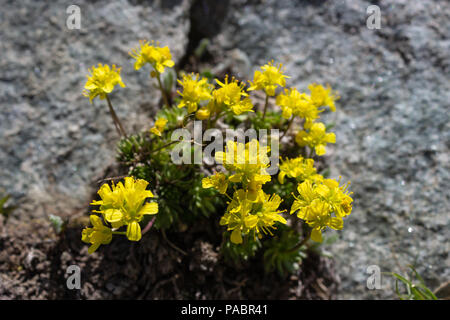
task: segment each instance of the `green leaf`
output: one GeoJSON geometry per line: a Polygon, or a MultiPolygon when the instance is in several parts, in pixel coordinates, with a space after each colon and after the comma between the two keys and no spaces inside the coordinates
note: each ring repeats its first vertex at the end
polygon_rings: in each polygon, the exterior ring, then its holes
{"type": "Polygon", "coordinates": [[[60,234],[64,229],[65,228],[65,224],[61,217],[51,214],[48,216],[52,226],[56,234],[60,234]]]}

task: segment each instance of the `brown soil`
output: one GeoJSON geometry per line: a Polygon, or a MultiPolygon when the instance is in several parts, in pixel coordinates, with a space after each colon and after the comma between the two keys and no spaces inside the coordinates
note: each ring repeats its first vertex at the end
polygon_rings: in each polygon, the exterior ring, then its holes
{"type": "Polygon", "coordinates": [[[144,235],[140,243],[132,243],[123,238],[115,238],[110,245],[100,247],[98,251],[90,256],[87,252],[88,245],[81,242],[80,235],[82,227],[80,221],[73,221],[60,236],[56,236],[46,221],[36,221],[19,225],[7,223],[2,226],[3,232],[0,238],[0,299],[334,299],[340,278],[335,274],[332,260],[311,252],[308,258],[304,260],[298,274],[283,278],[276,274],[265,274],[259,255],[238,268],[226,264],[218,253],[218,244],[205,230],[217,227],[206,224],[215,222],[208,221],[182,233],[167,233],[168,240],[188,253],[184,255],[169,245],[159,230],[152,230],[144,235]],[[69,290],[66,286],[66,268],[71,265],[78,265],[81,269],[81,290],[69,290]]]}

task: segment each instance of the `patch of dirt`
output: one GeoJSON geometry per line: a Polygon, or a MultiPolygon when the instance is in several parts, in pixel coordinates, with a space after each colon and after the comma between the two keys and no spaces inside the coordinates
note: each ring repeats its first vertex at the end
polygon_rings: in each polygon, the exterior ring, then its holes
{"type": "Polygon", "coordinates": [[[283,279],[277,273],[265,274],[258,255],[238,269],[225,263],[218,252],[219,238],[213,240],[207,230],[213,222],[206,220],[182,233],[167,233],[166,239],[159,230],[150,230],[139,243],[132,243],[123,238],[114,238],[110,245],[102,246],[93,256],[87,253],[88,245],[82,243],[80,237],[82,226],[74,222],[59,237],[43,222],[30,223],[26,226],[10,228],[6,224],[0,239],[0,299],[210,299],[333,299],[336,293],[339,279],[334,270],[333,260],[311,253],[303,262],[298,274],[283,279]],[[81,270],[81,290],[69,290],[66,286],[67,277],[66,270],[71,265],[78,265],[81,270]],[[184,255],[167,243],[167,239],[188,254],[184,255]]]}

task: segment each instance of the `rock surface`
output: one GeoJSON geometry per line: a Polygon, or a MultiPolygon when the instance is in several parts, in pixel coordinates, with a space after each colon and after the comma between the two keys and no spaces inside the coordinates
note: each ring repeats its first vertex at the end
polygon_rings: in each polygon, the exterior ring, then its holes
{"type": "MultiPolygon", "coordinates": [[[[342,176],[344,181],[351,180],[354,200],[353,213],[346,221],[339,240],[330,248],[338,263],[337,269],[342,279],[339,298],[395,298],[392,278],[382,276],[382,289],[369,291],[366,286],[368,265],[378,265],[382,272],[400,272],[410,264],[414,264],[432,289],[450,277],[449,237],[450,181],[449,147],[450,135],[449,113],[450,109],[450,41],[448,36],[450,28],[450,3],[446,1],[324,1],[292,1],[284,0],[244,1],[235,0],[231,4],[232,8],[221,33],[213,43],[227,52],[229,57],[238,56],[237,64],[249,60],[250,68],[240,68],[236,72],[248,69],[252,70],[272,59],[283,63],[290,77],[289,84],[305,91],[310,82],[328,83],[340,93],[337,113],[326,115],[324,121],[335,122],[336,144],[327,155],[333,177],[342,176]],[[371,30],[366,27],[366,7],[375,3],[381,8],[381,30],[371,30]]],[[[242,79],[253,75],[243,73],[242,79]]]]}
{"type": "Polygon", "coordinates": [[[116,110],[129,132],[149,127],[154,106],[160,97],[148,76],[149,69],[134,71],[133,60],[127,53],[139,44],[140,39],[156,40],[170,47],[175,60],[179,59],[185,49],[189,27],[187,1],[95,1],[77,1],[81,15],[81,30],[70,30],[65,24],[69,15],[65,10],[74,2],[68,1],[47,2],[30,0],[21,2],[9,1],[0,1],[2,8],[0,15],[0,126],[0,188],[11,194],[20,205],[15,214],[23,220],[29,217],[38,218],[50,213],[61,215],[72,213],[74,208],[85,208],[92,191],[92,184],[105,169],[115,162],[115,147],[118,137],[105,102],[97,99],[92,105],[81,93],[85,84],[88,68],[99,63],[115,64],[122,68],[122,79],[128,87],[114,91],[111,98],[116,110]]]}

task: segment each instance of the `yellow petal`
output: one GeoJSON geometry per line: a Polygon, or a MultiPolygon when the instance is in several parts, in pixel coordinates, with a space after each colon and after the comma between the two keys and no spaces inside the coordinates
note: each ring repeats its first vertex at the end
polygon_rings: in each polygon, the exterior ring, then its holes
{"type": "Polygon", "coordinates": [[[221,185],[219,185],[218,189],[221,194],[225,194],[227,190],[228,186],[228,182],[226,182],[222,183],[221,185]]]}
{"type": "Polygon", "coordinates": [[[94,253],[99,247],[100,245],[100,243],[96,243],[94,244],[93,244],[89,247],[88,252],[90,254],[94,253]]]}
{"type": "Polygon", "coordinates": [[[245,225],[247,228],[251,228],[255,227],[258,221],[258,217],[255,215],[252,215],[248,216],[244,219],[245,225]]]}
{"type": "Polygon", "coordinates": [[[240,174],[234,174],[230,176],[229,177],[229,181],[232,182],[237,183],[241,181],[243,174],[239,173],[240,174]]]}
{"type": "Polygon", "coordinates": [[[135,221],[133,221],[128,225],[126,233],[127,238],[131,241],[139,241],[141,238],[141,229],[139,223],[135,221]]]}
{"type": "Polygon", "coordinates": [[[343,227],[343,220],[340,218],[338,218],[332,217],[329,223],[329,227],[336,230],[341,230],[343,227]]]}
{"type": "Polygon", "coordinates": [[[93,229],[91,228],[84,228],[82,231],[82,241],[86,243],[90,243],[90,236],[93,231],[93,229]]]}
{"type": "Polygon", "coordinates": [[[211,180],[211,179],[207,177],[202,179],[202,188],[210,188],[214,186],[214,185],[211,180]]]}
{"type": "Polygon", "coordinates": [[[96,215],[90,215],[90,220],[92,225],[97,228],[103,227],[103,223],[101,219],[101,218],[96,215]]]}
{"type": "Polygon", "coordinates": [[[278,180],[280,184],[284,184],[285,180],[284,177],[285,179],[286,173],[282,171],[281,171],[278,176],[278,180]]]}
{"type": "Polygon", "coordinates": [[[321,145],[318,145],[315,147],[315,151],[318,156],[321,156],[325,154],[326,152],[325,146],[322,143],[321,145]]]}
{"type": "Polygon", "coordinates": [[[168,67],[173,67],[174,65],[174,61],[170,60],[166,61],[165,60],[164,65],[168,67]]]}
{"type": "Polygon", "coordinates": [[[142,208],[139,213],[143,215],[152,215],[158,213],[158,203],[154,202],[149,202],[151,203],[146,203],[142,208]]]}
{"type": "Polygon", "coordinates": [[[334,133],[330,133],[326,134],[326,142],[329,143],[335,143],[336,141],[336,137],[334,133]]]}
{"type": "Polygon", "coordinates": [[[230,238],[231,242],[237,244],[241,244],[243,241],[241,231],[238,229],[234,229],[232,233],[230,238]]]}
{"type": "Polygon", "coordinates": [[[122,220],[123,218],[123,214],[120,210],[116,209],[109,209],[104,212],[104,216],[105,220],[111,223],[116,223],[122,220]]]}
{"type": "Polygon", "coordinates": [[[322,241],[322,233],[320,229],[314,228],[311,233],[311,239],[314,241],[321,243],[322,241]]]}
{"type": "Polygon", "coordinates": [[[302,206],[300,205],[299,201],[295,200],[292,205],[291,207],[290,214],[292,214],[299,210],[302,206]]]}

